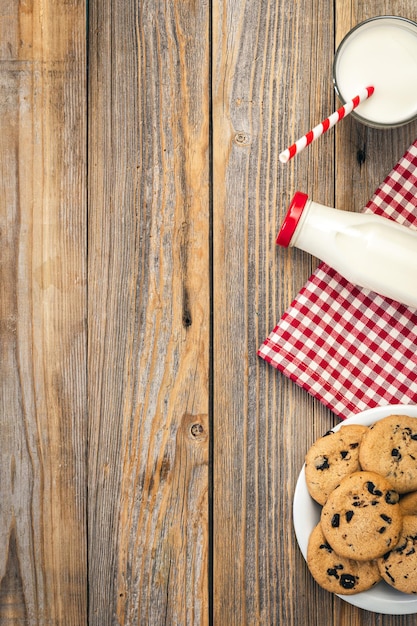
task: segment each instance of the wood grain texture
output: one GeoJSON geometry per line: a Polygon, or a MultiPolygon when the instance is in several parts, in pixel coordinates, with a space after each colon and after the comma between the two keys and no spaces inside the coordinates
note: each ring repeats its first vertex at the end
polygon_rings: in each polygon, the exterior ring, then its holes
{"type": "Polygon", "coordinates": [[[213,601],[215,625],[268,624],[403,625],[407,619],[363,612],[321,590],[312,579],[298,549],[292,529],[292,503],[295,484],[308,445],[338,421],[333,414],[255,356],[256,351],[318,262],[298,250],[278,252],[273,241],[291,195],[298,189],[326,204],[340,203],[345,208],[360,209],[416,136],[415,125],[385,134],[362,129],[349,118],[285,166],[278,162],[278,153],[333,111],[336,103],[331,82],[331,68],[335,46],[343,31],[363,18],[386,11],[414,16],[413,2],[392,3],[339,1],[333,4],[326,2],[271,2],[249,3],[237,0],[219,0],[213,3],[213,194],[214,362],[213,453],[214,473],[214,554],[213,601]],[[360,168],[356,154],[366,135],[367,159],[360,168]]]}
{"type": "Polygon", "coordinates": [[[311,272],[311,259],[298,253],[277,257],[274,242],[276,230],[295,185],[305,191],[318,186],[329,202],[333,202],[333,165],[325,151],[330,144],[326,136],[319,152],[317,145],[284,168],[278,164],[278,153],[307,130],[316,115],[322,120],[331,105],[330,71],[322,72],[332,57],[332,19],[328,12],[328,3],[216,2],[214,16],[213,128],[214,136],[214,460],[214,623],[241,624],[294,624],[303,622],[302,604],[294,601],[297,585],[290,562],[302,566],[295,548],[290,521],[294,480],[301,463],[301,450],[293,443],[311,438],[315,415],[324,417],[323,408],[313,406],[309,398],[259,363],[256,354],[257,348],[311,272]],[[325,10],[328,16],[324,23],[320,18],[325,10]],[[304,412],[313,419],[299,419],[304,412]],[[296,46],[302,29],[302,44],[296,46]]]}
{"type": "Polygon", "coordinates": [[[295,541],[292,524],[294,486],[308,445],[337,421],[333,414],[256,356],[257,349],[318,263],[299,249],[279,253],[273,241],[289,200],[297,188],[330,205],[359,211],[417,134],[417,122],[393,131],[368,130],[349,117],[285,166],[278,162],[278,153],[336,108],[330,73],[335,47],[350,26],[375,14],[394,13],[417,19],[415,0],[297,0],[210,0],[4,0],[0,4],[0,378],[1,382],[0,527],[0,626],[152,626],[156,625],[275,626],[406,626],[410,618],[362,612],[319,588],[311,577],[295,541]]]}
{"type": "Polygon", "coordinates": [[[70,624],[77,626],[85,622],[87,605],[86,528],[86,212],[86,91],[85,6],[83,2],[60,1],[49,2],[8,0],[0,5],[0,212],[1,216],[0,307],[1,452],[0,459],[1,494],[0,519],[0,624],[70,624]]]}
{"type": "Polygon", "coordinates": [[[208,373],[210,305],[209,298],[209,83],[209,15],[207,2],[123,2],[91,1],[89,153],[89,388],[90,394],[89,523],[90,623],[99,626],[110,624],[205,624],[208,620],[208,373]]]}

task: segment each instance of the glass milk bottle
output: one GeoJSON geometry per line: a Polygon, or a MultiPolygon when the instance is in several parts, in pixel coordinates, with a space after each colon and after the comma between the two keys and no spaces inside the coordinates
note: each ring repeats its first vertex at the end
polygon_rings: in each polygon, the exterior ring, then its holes
{"type": "Polygon", "coordinates": [[[398,224],[384,217],[368,213],[358,213],[340,210],[322,205],[311,200],[304,193],[296,192],[291,202],[276,240],[277,244],[284,247],[295,246],[321,259],[351,282],[412,307],[417,307],[417,231],[398,224]]]}

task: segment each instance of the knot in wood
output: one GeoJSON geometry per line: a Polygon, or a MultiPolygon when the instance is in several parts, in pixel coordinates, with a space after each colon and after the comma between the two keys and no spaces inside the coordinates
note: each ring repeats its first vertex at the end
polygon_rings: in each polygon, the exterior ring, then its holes
{"type": "Polygon", "coordinates": [[[185,328],[187,328],[191,326],[192,325],[192,321],[191,314],[188,312],[190,311],[184,311],[182,318],[182,323],[185,328]]]}
{"type": "Polygon", "coordinates": [[[363,147],[358,149],[357,152],[357,161],[360,167],[365,163],[367,154],[366,151],[366,144],[364,144],[363,147]]]}
{"type": "Polygon", "coordinates": [[[195,423],[191,425],[190,430],[191,434],[194,439],[199,440],[203,439],[205,436],[205,434],[203,426],[199,423],[195,423]]]}
{"type": "Polygon", "coordinates": [[[234,140],[237,145],[242,146],[246,146],[250,145],[251,141],[250,135],[246,133],[243,131],[238,131],[235,135],[234,140]]]}

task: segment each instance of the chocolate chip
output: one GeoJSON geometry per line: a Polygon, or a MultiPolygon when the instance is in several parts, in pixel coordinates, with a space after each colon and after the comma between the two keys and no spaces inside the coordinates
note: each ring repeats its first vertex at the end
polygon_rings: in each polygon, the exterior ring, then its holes
{"type": "Polygon", "coordinates": [[[380,490],[376,489],[375,484],[371,481],[367,481],[366,484],[366,486],[370,494],[377,496],[382,496],[382,492],[380,490]]]}
{"type": "Polygon", "coordinates": [[[352,518],[354,515],[354,511],[347,511],[346,514],[346,521],[349,522],[350,522],[352,518]]]}
{"type": "Polygon", "coordinates": [[[329,553],[332,553],[333,551],[330,545],[326,542],[320,545],[320,549],[324,549],[325,550],[329,553]]]}
{"type": "Polygon", "coordinates": [[[347,451],[341,451],[341,457],[342,459],[346,459],[346,457],[348,457],[349,452],[347,451]]]}
{"type": "Polygon", "coordinates": [[[391,583],[395,583],[395,580],[388,570],[387,566],[385,569],[385,572],[388,577],[393,582],[391,583]]]}
{"type": "Polygon", "coordinates": [[[317,470],[321,470],[321,471],[329,468],[330,466],[328,461],[328,457],[324,456],[322,457],[318,457],[315,461],[315,467],[317,470]]]}
{"type": "Polygon", "coordinates": [[[386,532],[386,527],[382,527],[378,529],[378,533],[380,534],[384,534],[382,533],[386,532]]]}
{"type": "Polygon", "coordinates": [[[328,568],[327,570],[327,574],[330,576],[334,576],[337,580],[339,577],[339,576],[337,572],[344,569],[344,568],[342,564],[335,564],[333,568],[328,568]]]}
{"type": "Polygon", "coordinates": [[[405,543],[401,544],[402,545],[397,544],[394,549],[396,553],[402,554],[406,548],[407,546],[407,540],[405,540],[405,543]]]}
{"type": "Polygon", "coordinates": [[[340,585],[345,589],[353,589],[356,583],[357,577],[351,574],[342,574],[340,578],[340,585]]]}
{"type": "Polygon", "coordinates": [[[340,515],[338,514],[334,514],[331,521],[331,525],[334,529],[335,528],[339,527],[340,523],[340,515]]]}
{"type": "Polygon", "coordinates": [[[401,454],[397,448],[393,448],[391,452],[391,456],[395,457],[397,461],[401,460],[402,457],[401,454]]]}
{"type": "Polygon", "coordinates": [[[393,523],[392,522],[392,518],[391,518],[385,514],[381,514],[380,516],[383,520],[389,524],[393,523]]]}
{"type": "Polygon", "coordinates": [[[350,449],[355,449],[359,446],[359,442],[354,442],[356,443],[351,443],[350,445],[350,449]]]}
{"type": "Polygon", "coordinates": [[[337,569],[335,568],[328,568],[327,570],[327,574],[330,576],[332,576],[337,579],[339,579],[339,574],[338,576],[337,569]]]}
{"type": "Polygon", "coordinates": [[[385,496],[385,500],[387,504],[397,504],[399,500],[399,496],[397,492],[392,490],[388,490],[390,491],[387,491],[385,496]]]}

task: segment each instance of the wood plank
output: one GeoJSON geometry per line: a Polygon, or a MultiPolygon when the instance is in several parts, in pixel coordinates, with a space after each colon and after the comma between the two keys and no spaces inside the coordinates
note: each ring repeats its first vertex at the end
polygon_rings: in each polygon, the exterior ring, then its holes
{"type": "Polygon", "coordinates": [[[91,624],[206,624],[208,620],[208,377],[210,305],[209,298],[209,38],[209,7],[205,1],[175,2],[122,2],[95,0],[90,2],[89,173],[89,401],[90,420],[89,487],[89,579],[91,624]]]}
{"type": "MultiPolygon", "coordinates": [[[[278,153],[335,109],[330,73],[335,45],[349,25],[374,14],[393,12],[392,2],[335,2],[335,15],[330,4],[320,1],[293,3],[253,3],[219,0],[213,3],[213,46],[214,272],[214,424],[213,428],[214,472],[214,623],[239,624],[333,624],[355,626],[370,624],[399,625],[404,618],[362,612],[319,588],[309,574],[295,540],[292,527],[292,502],[294,487],[307,448],[313,440],[339,421],[334,415],[270,367],[256,360],[256,349],[280,317],[317,263],[299,250],[277,253],[273,240],[291,195],[298,188],[323,203],[359,210],[417,134],[415,124],[390,132],[363,130],[349,118],[285,166],[278,164],[278,153]],[[363,146],[366,137],[367,159],[360,170],[356,152],[363,146]]],[[[415,3],[404,1],[395,4],[395,13],[415,18],[415,3]]]]}
{"type": "MultiPolygon", "coordinates": [[[[305,442],[312,438],[313,431],[331,423],[330,415],[292,384],[259,361],[256,350],[310,274],[315,261],[296,250],[284,255],[277,252],[274,239],[288,202],[296,188],[309,193],[319,188],[325,202],[333,203],[333,139],[329,135],[284,167],[277,159],[282,150],[332,111],[331,61],[333,46],[333,21],[328,2],[258,3],[222,1],[214,2],[213,62],[214,158],[214,516],[214,624],[307,624],[306,597],[312,586],[305,574],[301,580],[307,595],[294,601],[300,581],[295,572],[304,566],[294,541],[291,523],[292,492],[301,464],[305,442]]],[[[323,610],[321,623],[330,623],[328,610],[323,610]]]]}
{"type": "MultiPolygon", "coordinates": [[[[400,128],[389,130],[382,130],[366,127],[350,117],[335,129],[336,144],[335,155],[337,166],[335,197],[335,206],[340,209],[358,211],[364,207],[382,181],[417,136],[417,121],[400,128]]],[[[393,3],[388,1],[370,0],[366,2],[337,0],[335,4],[336,27],[335,45],[337,46],[349,29],[364,20],[377,15],[400,15],[417,21],[417,6],[413,0],[398,0],[393,10],[393,3]]],[[[335,602],[334,623],[343,626],[360,626],[363,622],[364,611],[351,606],[335,602]]],[[[380,615],[373,613],[365,613],[370,626],[396,626],[408,620],[407,617],[380,615]]]]}
{"type": "Polygon", "coordinates": [[[0,105],[1,119],[0,150],[1,264],[0,333],[1,425],[2,441],[0,461],[1,490],[0,527],[0,624],[84,624],[86,619],[86,401],[86,239],[86,162],[85,3],[81,1],[56,0],[31,2],[8,0],[2,3],[0,13],[0,105]]]}

